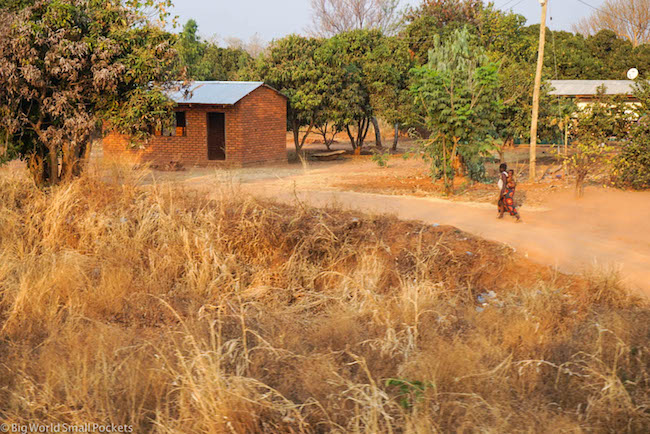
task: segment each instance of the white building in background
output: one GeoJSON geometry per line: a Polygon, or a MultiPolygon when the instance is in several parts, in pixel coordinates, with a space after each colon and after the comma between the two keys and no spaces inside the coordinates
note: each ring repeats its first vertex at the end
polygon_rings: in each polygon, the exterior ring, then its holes
{"type": "Polygon", "coordinates": [[[625,101],[632,104],[639,101],[633,95],[633,80],[550,80],[550,88],[549,95],[552,95],[575,98],[579,109],[587,106],[594,99],[597,94],[597,89],[602,86],[605,86],[605,94],[610,95],[624,95],[625,101]]]}

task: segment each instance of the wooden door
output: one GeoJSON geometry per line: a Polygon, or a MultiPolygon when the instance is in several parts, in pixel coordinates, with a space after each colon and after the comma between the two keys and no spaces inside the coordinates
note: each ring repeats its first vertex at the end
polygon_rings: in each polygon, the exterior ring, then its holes
{"type": "Polygon", "coordinates": [[[208,160],[225,160],[226,156],[225,141],[225,117],[224,113],[218,113],[214,112],[212,113],[208,113],[207,124],[208,152],[208,160]]]}

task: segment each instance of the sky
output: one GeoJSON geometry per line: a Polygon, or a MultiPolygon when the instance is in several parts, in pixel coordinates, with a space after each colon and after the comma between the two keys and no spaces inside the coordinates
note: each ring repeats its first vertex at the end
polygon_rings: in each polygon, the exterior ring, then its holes
{"type": "MultiPolygon", "coordinates": [[[[214,37],[220,38],[233,37],[247,41],[255,34],[265,42],[293,33],[306,34],[311,20],[310,0],[175,0],[174,12],[181,27],[188,19],[193,18],[197,21],[200,35],[206,39],[214,37]]],[[[549,0],[547,26],[553,30],[571,30],[571,24],[590,14],[594,10],[577,0],[549,0]]],[[[495,0],[495,6],[500,9],[509,9],[526,17],[528,24],[540,23],[541,8],[538,0],[495,0]]],[[[401,0],[400,6],[417,5],[420,0],[401,0]]],[[[595,7],[599,6],[605,0],[581,0],[595,7]]]]}

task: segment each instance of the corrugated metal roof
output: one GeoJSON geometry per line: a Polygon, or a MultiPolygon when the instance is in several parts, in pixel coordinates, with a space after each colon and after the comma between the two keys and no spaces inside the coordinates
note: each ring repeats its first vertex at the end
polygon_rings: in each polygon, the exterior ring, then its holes
{"type": "Polygon", "coordinates": [[[633,90],[632,85],[635,82],[631,80],[550,80],[552,90],[548,93],[551,95],[571,96],[582,95],[597,95],[597,88],[603,85],[606,87],[606,94],[611,95],[631,95],[633,90]]]}
{"type": "Polygon", "coordinates": [[[226,81],[196,81],[191,83],[186,89],[179,91],[172,91],[167,94],[172,100],[179,104],[204,104],[227,105],[233,105],[258,88],[265,84],[262,82],[226,81]]]}

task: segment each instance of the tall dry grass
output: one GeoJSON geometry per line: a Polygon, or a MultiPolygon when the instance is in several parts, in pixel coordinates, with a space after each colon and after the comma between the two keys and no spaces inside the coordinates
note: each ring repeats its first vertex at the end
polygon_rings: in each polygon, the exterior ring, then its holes
{"type": "Polygon", "coordinates": [[[611,277],[568,278],[518,258],[508,248],[483,241],[449,227],[433,227],[386,217],[260,202],[230,189],[213,201],[201,193],[168,185],[141,186],[133,172],[115,169],[102,177],[90,174],[70,184],[40,191],[22,176],[2,175],[0,186],[0,421],[14,422],[131,424],[136,432],[496,432],[644,432],[650,425],[650,309],[646,302],[630,295],[611,277]]]}

